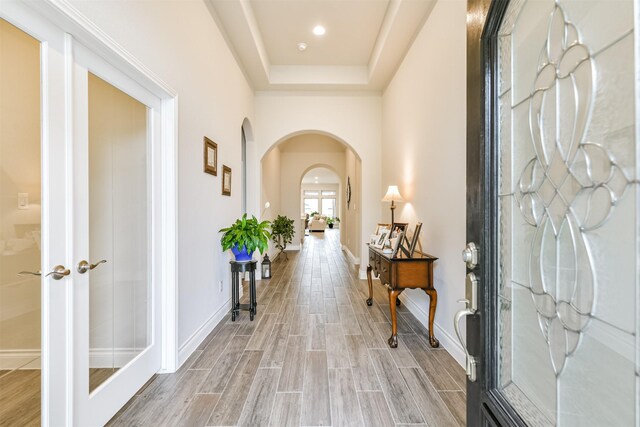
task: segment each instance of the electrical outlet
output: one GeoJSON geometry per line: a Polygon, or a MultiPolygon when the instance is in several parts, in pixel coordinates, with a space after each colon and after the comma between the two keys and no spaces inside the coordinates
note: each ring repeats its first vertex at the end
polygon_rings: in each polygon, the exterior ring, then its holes
{"type": "Polygon", "coordinates": [[[219,282],[219,292],[222,292],[223,290],[223,282],[221,279],[219,282]]]}

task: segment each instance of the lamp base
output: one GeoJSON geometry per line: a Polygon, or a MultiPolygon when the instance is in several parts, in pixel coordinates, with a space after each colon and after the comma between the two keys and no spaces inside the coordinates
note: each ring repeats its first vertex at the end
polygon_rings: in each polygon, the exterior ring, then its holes
{"type": "Polygon", "coordinates": [[[390,208],[391,210],[391,226],[393,229],[394,221],[394,209],[395,211],[396,207],[393,201],[392,200],[390,208]]]}

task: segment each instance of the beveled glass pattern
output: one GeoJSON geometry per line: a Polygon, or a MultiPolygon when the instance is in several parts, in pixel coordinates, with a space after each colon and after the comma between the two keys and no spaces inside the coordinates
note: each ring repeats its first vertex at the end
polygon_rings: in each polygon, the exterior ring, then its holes
{"type": "Polygon", "coordinates": [[[585,3],[542,1],[510,1],[498,38],[498,114],[499,266],[498,385],[506,398],[529,425],[636,425],[640,398],[638,334],[639,259],[637,152],[639,144],[635,129],[635,65],[633,25],[624,13],[634,14],[632,0],[610,2],[598,1],[585,3]],[[597,25],[593,15],[600,13],[603,18],[597,25]]]}

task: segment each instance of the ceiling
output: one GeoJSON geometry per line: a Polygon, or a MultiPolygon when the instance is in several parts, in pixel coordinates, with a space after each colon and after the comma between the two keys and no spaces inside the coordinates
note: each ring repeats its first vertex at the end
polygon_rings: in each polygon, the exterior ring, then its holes
{"type": "Polygon", "coordinates": [[[337,174],[328,168],[318,167],[309,170],[304,176],[302,180],[302,184],[340,184],[340,179],[337,174]]]}
{"type": "Polygon", "coordinates": [[[209,9],[237,60],[254,89],[258,91],[277,90],[382,91],[390,81],[435,4],[436,0],[206,0],[209,9]],[[326,27],[326,34],[318,37],[311,32],[317,24],[326,27]],[[298,50],[297,43],[306,43],[307,47],[304,51],[298,50]]]}

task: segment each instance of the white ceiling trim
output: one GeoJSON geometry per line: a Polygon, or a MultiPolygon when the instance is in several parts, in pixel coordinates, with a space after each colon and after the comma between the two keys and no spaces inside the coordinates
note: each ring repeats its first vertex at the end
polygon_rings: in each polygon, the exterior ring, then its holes
{"type": "MultiPolygon", "coordinates": [[[[367,64],[357,65],[272,65],[250,0],[205,0],[212,15],[243,72],[254,89],[258,91],[283,90],[299,90],[370,91],[379,92],[383,90],[392,78],[434,6],[437,0],[390,0],[367,64]]],[[[284,17],[282,25],[288,25],[284,17]]],[[[362,7],[366,7],[366,2],[362,1],[362,7]]],[[[357,31],[356,25],[352,31],[357,31]]]]}
{"type": "Polygon", "coordinates": [[[270,74],[270,65],[269,60],[264,43],[257,24],[254,13],[249,0],[240,0],[240,5],[244,14],[246,24],[250,33],[255,47],[258,53],[264,75],[267,76],[270,74]]]}

